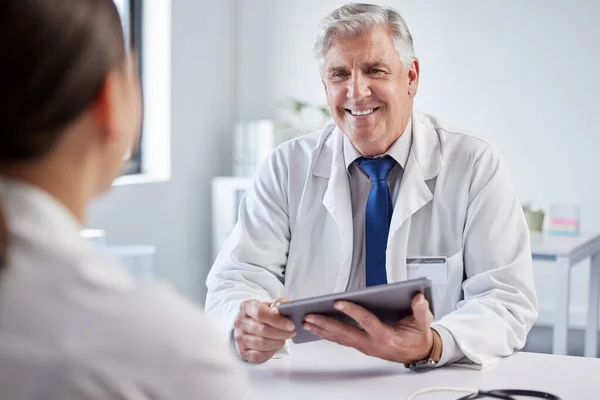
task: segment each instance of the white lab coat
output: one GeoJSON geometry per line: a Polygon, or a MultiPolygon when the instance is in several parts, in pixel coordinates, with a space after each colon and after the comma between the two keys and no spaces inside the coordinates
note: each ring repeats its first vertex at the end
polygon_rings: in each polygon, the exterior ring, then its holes
{"type": "Polygon", "coordinates": [[[132,400],[233,399],[244,398],[247,386],[230,350],[224,347],[202,313],[169,288],[159,284],[137,285],[123,270],[99,256],[88,242],[80,237],[78,223],[62,205],[46,193],[26,184],[0,179],[0,196],[11,234],[8,266],[0,278],[0,398],[15,400],[102,400],[109,399],[132,400]]]}
{"type": "MultiPolygon", "coordinates": [[[[393,212],[386,255],[387,278],[389,283],[407,280],[406,258],[418,256],[447,256],[447,285],[434,285],[433,294],[436,321],[433,326],[449,332],[462,352],[472,363],[486,365],[521,348],[537,314],[528,228],[505,165],[489,143],[451,128],[431,116],[415,112],[413,116],[413,143],[393,212]]],[[[353,238],[353,226],[349,185],[342,149],[343,134],[332,124],[320,131],[288,142],[278,147],[261,167],[241,203],[238,223],[217,258],[207,280],[206,314],[220,324],[225,336],[230,330],[241,301],[251,298],[267,301],[282,296],[298,299],[346,290],[350,273],[353,238]]]]}

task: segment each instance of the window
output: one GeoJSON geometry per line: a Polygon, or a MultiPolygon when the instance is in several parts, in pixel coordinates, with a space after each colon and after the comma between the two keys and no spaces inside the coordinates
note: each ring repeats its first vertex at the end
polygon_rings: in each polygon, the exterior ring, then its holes
{"type": "MultiPolygon", "coordinates": [[[[142,53],[143,49],[142,40],[142,17],[143,13],[142,6],[143,0],[114,0],[121,16],[125,38],[125,45],[127,49],[134,49],[136,53],[138,69],[141,77],[142,75],[142,53]]],[[[127,175],[140,174],[142,171],[142,148],[141,143],[144,132],[142,128],[140,139],[135,149],[132,149],[132,153],[129,159],[123,168],[122,175],[127,175]]]]}
{"type": "Polygon", "coordinates": [[[136,149],[132,149],[131,159],[124,168],[121,175],[113,184],[118,185],[166,181],[170,178],[171,116],[171,0],[146,1],[142,0],[114,0],[122,18],[127,47],[135,50],[141,79],[144,110],[141,138],[136,149]]]}

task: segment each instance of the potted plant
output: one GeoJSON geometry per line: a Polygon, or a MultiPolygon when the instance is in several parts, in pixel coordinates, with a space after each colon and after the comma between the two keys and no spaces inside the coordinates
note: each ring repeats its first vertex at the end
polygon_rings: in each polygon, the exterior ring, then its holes
{"type": "Polygon", "coordinates": [[[281,142],[315,131],[323,127],[331,118],[331,114],[328,105],[316,104],[292,98],[288,98],[280,103],[278,108],[282,111],[282,119],[276,123],[276,129],[281,142]]]}

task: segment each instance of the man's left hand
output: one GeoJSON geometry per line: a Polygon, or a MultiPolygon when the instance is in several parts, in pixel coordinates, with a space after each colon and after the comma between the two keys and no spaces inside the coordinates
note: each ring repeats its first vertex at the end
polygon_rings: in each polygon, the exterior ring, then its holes
{"type": "Polygon", "coordinates": [[[355,348],[365,354],[387,360],[406,364],[426,358],[430,355],[433,345],[433,332],[430,326],[433,320],[433,316],[429,309],[429,304],[422,294],[418,294],[412,300],[411,306],[413,314],[404,318],[392,326],[385,325],[373,314],[362,307],[352,303],[344,301],[336,302],[335,308],[352,318],[363,330],[353,325],[320,315],[310,314],[305,317],[303,328],[327,340],[346,346],[355,348]]]}

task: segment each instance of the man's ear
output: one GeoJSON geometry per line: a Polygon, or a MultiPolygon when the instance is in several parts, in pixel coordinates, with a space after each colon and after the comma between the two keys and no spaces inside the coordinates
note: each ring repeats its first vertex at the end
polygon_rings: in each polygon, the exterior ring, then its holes
{"type": "Polygon", "coordinates": [[[409,95],[413,97],[415,96],[417,91],[419,82],[420,74],[420,67],[419,60],[415,57],[409,68],[408,73],[408,87],[409,95]]]}

